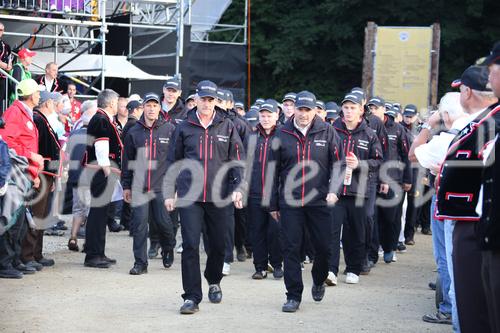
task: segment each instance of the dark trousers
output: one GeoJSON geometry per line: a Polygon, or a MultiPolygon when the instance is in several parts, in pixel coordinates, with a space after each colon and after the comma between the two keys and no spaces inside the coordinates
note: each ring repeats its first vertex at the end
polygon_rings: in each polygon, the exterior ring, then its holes
{"type": "Polygon", "coordinates": [[[129,203],[123,201],[122,207],[120,220],[120,224],[124,226],[125,230],[129,230],[132,217],[132,209],[129,203]]]}
{"type": "Polygon", "coordinates": [[[481,271],[484,293],[486,298],[491,332],[494,333],[500,333],[500,260],[500,249],[495,251],[482,251],[482,267],[481,271]]]}
{"type": "Polygon", "coordinates": [[[224,263],[232,263],[234,260],[234,251],[233,251],[235,243],[235,209],[233,205],[227,207],[226,212],[226,216],[225,220],[226,224],[226,234],[224,235],[225,243],[225,252],[224,263]]]}
{"type": "MultiPolygon", "coordinates": [[[[148,228],[154,225],[159,237],[159,241],[163,252],[167,252],[173,249],[174,245],[174,238],[173,227],[168,213],[164,205],[164,199],[162,193],[154,193],[152,197],[144,204],[133,208],[132,226],[133,242],[133,248],[135,263],[146,268],[148,264],[147,246],[148,228]]],[[[139,197],[140,202],[146,201],[145,194],[139,193],[133,193],[133,198],[139,197]]]]}
{"type": "MultiPolygon", "coordinates": [[[[174,248],[176,245],[176,239],[177,233],[179,226],[179,214],[177,210],[175,209],[174,211],[168,212],[170,220],[172,224],[174,241],[174,248]]],[[[149,235],[150,241],[152,246],[156,246],[160,244],[160,237],[156,225],[151,224],[150,226],[149,224],[149,235]]]]}
{"type": "MultiPolygon", "coordinates": [[[[453,233],[453,254],[452,252],[454,274],[455,294],[460,327],[462,333],[477,332],[490,332],[487,304],[486,298],[482,283],[481,272],[481,267],[482,257],[475,234],[474,227],[474,222],[461,222],[457,221],[453,233]]],[[[494,278],[498,280],[498,275],[494,278]]]]}
{"type": "Polygon", "coordinates": [[[292,299],[297,301],[301,301],[303,287],[300,252],[303,241],[303,234],[304,228],[308,228],[315,251],[315,258],[312,269],[312,277],[315,285],[322,285],[328,276],[328,260],[330,256],[331,230],[331,208],[326,206],[304,206],[306,207],[294,208],[287,207],[281,209],[281,221],[283,240],[284,268],[284,278],[287,291],[287,299],[292,299]]]}
{"type": "Polygon", "coordinates": [[[7,79],[8,78],[0,77],[0,117],[1,117],[8,106],[7,105],[8,101],[7,88],[8,84],[7,79]]]}
{"type": "Polygon", "coordinates": [[[416,198],[415,193],[407,193],[407,206],[405,222],[404,234],[405,240],[413,240],[415,231],[416,223],[417,218],[421,207],[416,207],[416,198]]]}
{"type": "MultiPolygon", "coordinates": [[[[419,212],[417,216],[417,225],[420,225],[422,229],[425,229],[430,230],[430,214],[431,208],[430,210],[432,200],[429,199],[422,205],[419,212]]],[[[424,196],[429,191],[433,190],[433,188],[426,186],[424,188],[424,196]]]]}
{"type": "MultiPolygon", "coordinates": [[[[35,199],[31,209],[34,221],[36,225],[41,227],[46,223],[45,221],[50,213],[51,203],[54,197],[52,194],[51,189],[54,183],[54,178],[49,176],[45,176],[41,173],[40,178],[41,183],[40,190],[35,190],[35,199]]],[[[41,230],[30,228],[29,227],[22,244],[21,260],[24,262],[33,261],[42,259],[43,239],[44,230],[41,230]]]]}
{"type": "Polygon", "coordinates": [[[250,225],[250,235],[253,253],[253,261],[256,271],[266,271],[268,264],[269,262],[273,268],[282,267],[282,263],[283,259],[281,247],[280,226],[279,221],[274,220],[267,210],[261,207],[261,200],[255,199],[249,199],[247,210],[248,216],[248,220],[253,222],[250,225]]]}
{"type": "MultiPolygon", "coordinates": [[[[366,231],[367,225],[366,200],[362,200],[363,204],[357,208],[356,203],[356,197],[350,197],[342,196],[333,208],[333,214],[334,224],[341,222],[343,227],[342,234],[342,239],[343,249],[346,266],[346,271],[359,275],[366,260],[366,231]]],[[[338,260],[336,264],[338,271],[338,260]]]]}
{"type": "Polygon", "coordinates": [[[301,258],[303,262],[306,258],[306,256],[308,256],[310,260],[314,260],[315,254],[314,246],[312,245],[311,241],[311,237],[309,231],[306,227],[304,227],[303,234],[303,241],[301,251],[301,258]]]}
{"type": "Polygon", "coordinates": [[[249,240],[249,234],[248,230],[249,230],[247,218],[247,207],[242,209],[235,209],[235,233],[234,240],[235,246],[238,251],[245,247],[247,250],[251,250],[251,243],[249,240]]]}
{"type": "Polygon", "coordinates": [[[26,215],[24,211],[19,215],[18,219],[14,225],[2,235],[0,237],[0,269],[9,268],[12,264],[17,266],[20,262],[22,247],[22,243],[24,239],[28,229],[28,224],[26,219],[26,215]]]}
{"type": "Polygon", "coordinates": [[[344,208],[336,208],[339,204],[338,202],[337,205],[331,208],[332,212],[332,229],[331,248],[331,252],[329,260],[329,271],[333,272],[337,276],[339,271],[340,249],[340,245],[342,225],[343,221],[340,215],[336,210],[341,210],[344,208]]]}
{"type": "Polygon", "coordinates": [[[115,175],[111,174],[106,178],[102,170],[99,170],[92,179],[90,186],[91,195],[91,199],[89,215],[87,219],[85,243],[86,260],[89,260],[101,257],[105,255],[106,229],[108,222],[108,215],[110,211],[110,204],[114,188],[114,185],[117,179],[115,175]]]}
{"type": "Polygon", "coordinates": [[[199,246],[203,223],[205,223],[209,249],[207,252],[207,260],[204,275],[209,284],[219,284],[223,276],[222,271],[224,261],[225,243],[224,239],[227,229],[227,225],[226,221],[228,214],[229,207],[221,208],[217,207],[212,203],[204,203],[196,202],[186,207],[178,207],[180,217],[183,242],[183,248],[181,264],[182,266],[182,278],[184,293],[182,296],[184,300],[190,299],[196,303],[200,303],[202,299],[199,246]]]}
{"type": "MultiPolygon", "coordinates": [[[[401,228],[401,220],[397,218],[399,206],[399,200],[397,204],[390,207],[386,207],[378,206],[377,209],[378,214],[377,219],[378,226],[379,230],[379,238],[380,244],[385,252],[389,252],[394,251],[397,247],[398,240],[399,236],[399,232],[401,228]]],[[[395,194],[393,190],[389,188],[389,192],[386,194],[379,193],[379,197],[386,200],[391,200],[395,198],[395,194]]]]}
{"type": "Polygon", "coordinates": [[[368,189],[366,203],[366,211],[367,217],[366,222],[366,233],[365,237],[366,241],[365,245],[367,260],[372,260],[375,264],[378,258],[378,244],[379,246],[378,237],[378,226],[376,223],[376,207],[377,189],[377,185],[373,179],[368,185],[368,189]],[[370,256],[370,253],[373,249],[373,240],[376,239],[376,246],[375,251],[377,255],[377,259],[373,260],[370,256]]]}

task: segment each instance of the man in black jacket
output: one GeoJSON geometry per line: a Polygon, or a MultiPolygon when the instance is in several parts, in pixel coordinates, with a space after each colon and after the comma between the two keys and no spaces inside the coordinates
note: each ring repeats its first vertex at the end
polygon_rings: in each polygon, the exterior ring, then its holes
{"type": "Polygon", "coordinates": [[[333,209],[333,224],[332,256],[330,260],[330,272],[338,272],[340,249],[340,230],[343,225],[342,238],[343,249],[346,265],[346,284],[357,284],[366,258],[366,237],[368,221],[367,219],[368,209],[367,205],[370,193],[369,184],[377,179],[378,169],[382,162],[383,155],[381,146],[376,134],[367,124],[363,116],[362,100],[358,94],[349,93],[345,96],[341,105],[343,116],[335,121],[334,127],[338,132],[343,145],[343,150],[346,157],[347,170],[338,204],[333,209]]]}
{"type": "Polygon", "coordinates": [[[303,287],[301,267],[301,248],[303,241],[304,228],[308,228],[315,251],[315,258],[312,269],[313,285],[311,292],[314,300],[319,302],[323,299],[325,291],[324,283],[328,274],[328,260],[330,256],[331,230],[332,217],[330,204],[334,204],[338,198],[340,182],[336,181],[340,178],[342,154],[341,142],[334,128],[320,119],[316,114],[316,98],[311,92],[304,91],[296,95],[295,114],[277,131],[272,144],[277,149],[271,149],[270,162],[276,163],[274,187],[270,208],[273,218],[277,220],[281,217],[284,257],[284,278],[287,291],[287,300],[281,310],[285,312],[294,312],[298,310],[302,297],[303,287]]]}
{"type": "Polygon", "coordinates": [[[168,269],[172,264],[167,257],[167,253],[173,249],[174,244],[172,223],[164,205],[164,200],[162,190],[163,180],[168,167],[167,158],[168,145],[175,129],[173,125],[158,117],[160,112],[160,97],[152,92],[144,96],[143,101],[144,111],[143,116],[129,131],[125,139],[121,181],[124,192],[124,201],[132,205],[133,211],[132,223],[133,249],[135,261],[134,266],[130,271],[130,275],[139,275],[147,272],[148,261],[147,248],[148,223],[156,225],[162,250],[163,266],[168,269]]]}
{"type": "Polygon", "coordinates": [[[242,194],[239,188],[242,179],[240,167],[230,164],[231,161],[237,161],[244,158],[244,149],[234,124],[222,114],[223,111],[215,106],[215,99],[217,95],[217,87],[212,81],[201,81],[197,87],[197,107],[189,111],[187,119],[178,125],[169,148],[168,158],[172,171],[165,177],[166,187],[166,198],[165,203],[167,210],[172,211],[177,205],[180,215],[183,242],[182,263],[183,296],[184,302],[180,310],[181,314],[192,314],[198,311],[198,305],[202,299],[202,293],[199,263],[199,246],[202,227],[205,223],[208,240],[208,257],[204,276],[209,284],[209,300],[213,303],[221,303],[222,293],[220,286],[224,261],[225,244],[224,237],[226,233],[228,209],[232,200],[237,209],[242,207],[242,194]],[[177,204],[175,198],[175,192],[177,192],[177,204]]]}
{"type": "Polygon", "coordinates": [[[163,97],[161,101],[161,114],[163,115],[164,119],[176,125],[186,119],[188,110],[184,105],[183,101],[180,97],[182,92],[181,87],[181,83],[179,79],[173,77],[165,82],[163,86],[163,97]]]}
{"type": "Polygon", "coordinates": [[[89,123],[87,131],[88,137],[88,144],[86,154],[83,161],[90,178],[91,201],[89,215],[87,220],[85,249],[86,255],[84,265],[88,267],[101,268],[107,268],[116,263],[116,260],[108,258],[105,254],[106,219],[115,185],[120,175],[122,149],[123,145],[118,131],[112,119],[117,114],[118,94],[112,90],[106,89],[99,93],[97,100],[98,110],[89,123]]]}
{"type": "Polygon", "coordinates": [[[252,279],[260,280],[267,277],[268,263],[273,267],[273,275],[276,279],[283,277],[282,263],[283,259],[280,241],[280,232],[279,221],[273,219],[268,210],[266,203],[270,200],[272,180],[267,180],[268,170],[268,164],[271,147],[271,143],[277,129],[276,125],[278,118],[278,110],[276,101],[269,99],[261,106],[259,113],[259,123],[255,132],[249,137],[246,149],[250,158],[253,153],[253,162],[250,179],[247,210],[249,226],[249,234],[251,241],[253,253],[253,261],[255,268],[255,272],[252,276],[252,279]]]}

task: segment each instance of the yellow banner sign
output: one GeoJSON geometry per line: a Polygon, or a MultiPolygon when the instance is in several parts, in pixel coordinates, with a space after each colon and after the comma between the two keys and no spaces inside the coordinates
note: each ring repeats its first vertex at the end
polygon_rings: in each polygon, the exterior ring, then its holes
{"type": "Polygon", "coordinates": [[[380,96],[388,101],[401,103],[403,109],[406,104],[414,104],[418,107],[420,112],[426,110],[429,104],[430,90],[432,27],[378,27],[376,37],[374,68],[373,95],[380,96]]]}

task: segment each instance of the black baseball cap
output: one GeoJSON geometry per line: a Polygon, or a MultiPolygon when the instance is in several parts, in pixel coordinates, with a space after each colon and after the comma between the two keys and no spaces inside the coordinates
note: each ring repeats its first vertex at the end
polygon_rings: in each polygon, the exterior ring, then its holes
{"type": "Polygon", "coordinates": [[[368,106],[373,105],[377,107],[380,107],[385,106],[385,100],[382,98],[378,96],[375,96],[370,99],[367,104],[368,106]]]}
{"type": "Polygon", "coordinates": [[[208,80],[204,80],[198,83],[196,91],[199,97],[207,97],[218,98],[217,93],[217,85],[211,81],[208,80]]]}
{"type": "Polygon", "coordinates": [[[286,102],[285,101],[289,100],[295,103],[296,100],[296,96],[297,94],[293,92],[290,92],[286,94],[285,95],[283,98],[282,102],[286,102]]]}
{"type": "Polygon", "coordinates": [[[188,96],[186,100],[187,103],[189,100],[193,100],[193,102],[195,98],[195,94],[192,94],[188,96]]]}
{"type": "Polygon", "coordinates": [[[278,111],[278,107],[277,102],[273,99],[268,99],[260,106],[259,111],[259,112],[264,111],[268,111],[272,113],[277,113],[278,111]]]}
{"type": "Polygon", "coordinates": [[[325,106],[326,114],[326,119],[334,119],[338,117],[339,115],[340,108],[339,107],[335,102],[327,102],[325,106]]]}
{"type": "Polygon", "coordinates": [[[217,98],[223,101],[227,101],[227,97],[226,90],[220,89],[218,89],[217,92],[217,98]]]}
{"type": "Polygon", "coordinates": [[[389,108],[386,107],[386,112],[385,110],[384,114],[392,117],[395,118],[397,114],[398,113],[396,108],[393,106],[392,106],[389,108]]]}
{"type": "Polygon", "coordinates": [[[241,102],[236,102],[235,104],[235,108],[240,108],[244,109],[244,104],[241,102]]]}
{"type": "Polygon", "coordinates": [[[321,109],[324,110],[325,110],[325,103],[323,101],[319,100],[317,100],[316,103],[316,107],[321,109]]]}
{"type": "Polygon", "coordinates": [[[348,101],[349,101],[356,104],[362,105],[362,98],[361,94],[357,93],[349,92],[344,98],[341,103],[341,105],[348,101]]]}
{"type": "Polygon", "coordinates": [[[392,109],[393,105],[391,104],[393,103],[385,102],[384,107],[385,105],[386,110],[392,109]]]}
{"type": "Polygon", "coordinates": [[[226,92],[226,101],[234,102],[232,101],[234,101],[234,97],[233,93],[229,90],[224,91],[226,92]]]}
{"type": "Polygon", "coordinates": [[[483,64],[487,66],[494,64],[500,64],[500,41],[499,41],[495,43],[490,53],[491,54],[487,56],[483,64]]]}
{"type": "Polygon", "coordinates": [[[163,87],[165,88],[169,88],[177,90],[181,90],[181,84],[180,80],[174,77],[169,79],[164,83],[163,87]]]}
{"type": "Polygon", "coordinates": [[[255,102],[256,105],[259,106],[264,103],[265,103],[265,99],[263,98],[257,98],[257,100],[255,102]]]}
{"type": "Polygon", "coordinates": [[[316,98],[314,94],[308,91],[301,91],[303,92],[299,92],[296,96],[295,107],[298,108],[303,108],[314,109],[316,106],[316,98]]]}
{"type": "Polygon", "coordinates": [[[351,93],[357,94],[361,95],[362,99],[365,99],[365,93],[363,89],[359,87],[355,87],[351,89],[351,93]]]}
{"type": "Polygon", "coordinates": [[[131,112],[135,109],[139,108],[142,104],[138,101],[137,100],[133,100],[127,103],[126,107],[129,112],[131,112]]]}
{"type": "Polygon", "coordinates": [[[258,124],[259,120],[259,115],[258,117],[259,111],[259,107],[255,105],[252,105],[250,109],[245,115],[245,118],[250,125],[254,127],[258,124]]]}
{"type": "MultiPolygon", "coordinates": [[[[158,95],[155,93],[150,92],[150,93],[145,94],[143,98],[143,104],[145,104],[149,101],[154,101],[158,103],[160,103],[160,99],[158,95]]],[[[128,104],[127,105],[128,107],[128,104]]]]}
{"type": "Polygon", "coordinates": [[[488,80],[489,72],[488,68],[484,66],[478,66],[474,65],[467,68],[463,73],[460,79],[454,80],[451,85],[454,89],[464,85],[474,90],[481,91],[491,91],[491,87],[488,80]]]}
{"type": "Polygon", "coordinates": [[[415,116],[417,114],[418,110],[416,106],[412,104],[409,104],[405,106],[403,113],[404,116],[415,116]]]}

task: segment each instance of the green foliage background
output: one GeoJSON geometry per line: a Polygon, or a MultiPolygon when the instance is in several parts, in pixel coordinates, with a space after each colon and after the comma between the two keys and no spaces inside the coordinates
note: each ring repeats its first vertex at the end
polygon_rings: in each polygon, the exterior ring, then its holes
{"type": "MultiPolygon", "coordinates": [[[[441,44],[439,82],[439,96],[448,91],[450,82],[459,77],[465,68],[489,52],[494,42],[500,39],[500,0],[388,0],[384,1],[364,0],[251,0],[251,27],[252,37],[251,60],[252,70],[251,95],[252,101],[259,97],[280,99],[287,92],[307,89],[315,93],[318,98],[327,101],[332,100],[339,101],[345,93],[355,86],[361,86],[364,30],[368,21],[373,21],[380,26],[429,26],[436,22],[441,24],[441,44]]],[[[244,11],[244,0],[234,0],[222,18],[221,23],[241,24],[244,11]]]]}

